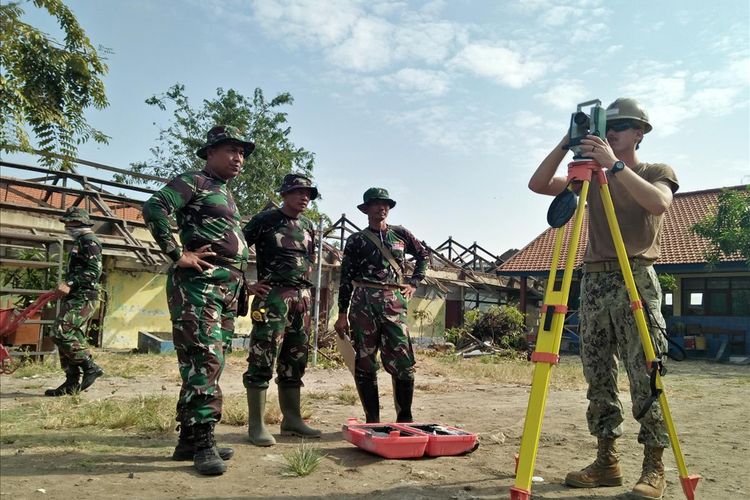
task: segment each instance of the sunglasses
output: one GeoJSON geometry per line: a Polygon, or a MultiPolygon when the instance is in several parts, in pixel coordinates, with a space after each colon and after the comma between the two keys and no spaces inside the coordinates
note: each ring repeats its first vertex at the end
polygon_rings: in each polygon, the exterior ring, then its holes
{"type": "Polygon", "coordinates": [[[616,132],[621,132],[630,129],[640,129],[640,127],[633,123],[625,121],[627,122],[624,122],[607,123],[606,127],[606,131],[612,130],[616,132]]]}

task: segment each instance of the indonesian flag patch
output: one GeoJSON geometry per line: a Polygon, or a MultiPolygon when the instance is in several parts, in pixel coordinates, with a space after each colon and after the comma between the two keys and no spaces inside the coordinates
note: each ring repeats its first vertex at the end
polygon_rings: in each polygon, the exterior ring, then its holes
{"type": "Polygon", "coordinates": [[[405,248],[404,243],[400,241],[397,241],[392,244],[392,249],[397,251],[401,251],[403,252],[405,248]]]}

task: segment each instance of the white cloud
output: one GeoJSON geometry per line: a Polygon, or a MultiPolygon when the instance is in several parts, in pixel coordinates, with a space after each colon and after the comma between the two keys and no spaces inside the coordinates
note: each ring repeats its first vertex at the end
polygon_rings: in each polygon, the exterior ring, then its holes
{"type": "Polygon", "coordinates": [[[333,66],[357,72],[372,72],[381,71],[400,63],[438,64],[448,58],[455,50],[458,38],[465,35],[465,28],[455,23],[431,20],[432,15],[440,10],[439,4],[425,6],[426,10],[418,11],[408,10],[408,5],[402,2],[352,2],[337,0],[323,2],[314,0],[265,0],[254,3],[254,14],[258,23],[269,37],[277,39],[291,48],[300,48],[311,51],[322,50],[324,55],[333,66]]]}
{"type": "Polygon", "coordinates": [[[748,81],[750,81],[750,59],[746,57],[727,61],[724,66],[712,71],[700,71],[693,74],[679,68],[684,64],[679,61],[671,65],[647,61],[633,67],[633,82],[622,89],[628,95],[637,96],[648,111],[655,133],[662,135],[669,135],[677,132],[681,122],[700,116],[720,116],[728,114],[741,107],[748,107],[748,81]],[[636,68],[642,68],[640,73],[636,73],[636,68]]]}
{"type": "Polygon", "coordinates": [[[404,68],[391,75],[387,75],[382,78],[383,81],[394,86],[401,91],[434,97],[443,95],[449,90],[449,80],[447,74],[441,71],[433,71],[411,68],[404,68]]]}
{"type": "Polygon", "coordinates": [[[544,121],[542,117],[536,113],[529,111],[525,110],[521,110],[516,113],[512,121],[517,127],[523,130],[530,130],[535,127],[542,125],[544,121]]]}
{"type": "Polygon", "coordinates": [[[399,60],[415,60],[429,64],[437,64],[448,58],[455,49],[458,38],[464,30],[452,23],[442,22],[424,23],[403,25],[394,30],[394,57],[399,60]]]}
{"type": "Polygon", "coordinates": [[[583,82],[579,80],[572,79],[570,80],[565,80],[553,83],[545,92],[536,95],[536,97],[558,109],[567,110],[572,110],[579,103],[591,97],[586,95],[587,90],[583,82]]]}
{"type": "Polygon", "coordinates": [[[392,42],[392,26],[388,23],[376,18],[370,18],[364,17],[356,21],[351,30],[351,36],[328,52],[328,59],[336,65],[358,71],[369,71],[380,70],[387,67],[391,63],[393,55],[392,42]]]}
{"type": "Polygon", "coordinates": [[[310,44],[320,47],[330,47],[340,43],[348,37],[357,21],[365,14],[359,3],[346,0],[328,0],[324,2],[313,0],[297,0],[293,1],[275,0],[261,0],[253,3],[253,13],[256,20],[265,31],[276,38],[294,46],[302,46],[310,44]]]}
{"type": "Polygon", "coordinates": [[[489,78],[503,85],[513,88],[521,88],[542,76],[546,70],[546,66],[542,61],[530,59],[519,52],[503,47],[495,46],[485,43],[473,43],[464,47],[452,60],[452,66],[462,69],[466,69],[480,76],[489,78]]]}
{"type": "Polygon", "coordinates": [[[543,25],[551,27],[558,27],[570,22],[571,18],[581,16],[580,11],[570,6],[564,6],[556,5],[558,6],[553,6],[543,11],[541,21],[543,25]]]}

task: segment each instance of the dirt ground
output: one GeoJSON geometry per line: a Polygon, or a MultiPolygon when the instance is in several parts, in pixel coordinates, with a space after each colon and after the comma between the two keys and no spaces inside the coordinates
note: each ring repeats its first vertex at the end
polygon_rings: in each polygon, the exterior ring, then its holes
{"type": "MultiPolygon", "coordinates": [[[[149,439],[123,431],[83,430],[45,431],[44,440],[26,441],[23,436],[4,435],[0,441],[0,498],[88,498],[301,498],[446,499],[507,498],[514,481],[514,455],[518,450],[528,397],[528,385],[499,384],[468,380],[446,371],[435,358],[420,358],[413,414],[421,421],[458,425],[480,434],[481,445],[472,455],[411,460],[386,460],[362,451],[341,439],[341,426],[349,416],[363,418],[361,407],[324,399],[311,399],[312,424],[324,430],[323,438],[315,443],[326,456],[316,471],[306,477],[284,477],[284,455],[299,447],[299,439],[278,436],[278,426],[271,427],[279,443],[273,448],[258,448],[248,444],[244,428],[220,424],[216,429],[220,443],[234,446],[236,453],[225,475],[205,478],[194,473],[191,462],[174,462],[169,459],[177,434],[149,439]]],[[[750,368],[692,361],[671,364],[665,385],[689,471],[702,476],[696,498],[725,500],[750,498],[750,475],[749,460],[750,368]]],[[[534,499],[625,498],[639,475],[642,448],[636,444],[637,427],[632,419],[626,420],[626,434],[620,441],[626,483],[623,487],[577,490],[562,485],[566,472],[586,465],[595,454],[595,440],[587,434],[585,389],[550,391],[535,472],[544,481],[533,485],[534,499]]],[[[105,376],[83,395],[84,399],[129,397],[138,395],[178,393],[173,359],[163,358],[164,370],[155,375],[127,379],[105,376]]],[[[3,376],[0,380],[0,412],[41,399],[42,388],[56,386],[62,379],[57,373],[34,381],[41,388],[31,388],[28,380],[3,376]]],[[[347,370],[308,369],[303,390],[336,392],[353,382],[347,370]]],[[[239,358],[228,365],[221,382],[225,394],[244,393],[240,380],[244,365],[239,358]]],[[[672,453],[665,457],[668,481],[667,499],[683,498],[672,453]]],[[[385,421],[395,418],[389,381],[381,370],[381,416],[385,421]]],[[[629,397],[622,393],[626,411],[630,412],[629,397]]],[[[565,358],[564,363],[578,363],[577,358],[565,358]]]]}

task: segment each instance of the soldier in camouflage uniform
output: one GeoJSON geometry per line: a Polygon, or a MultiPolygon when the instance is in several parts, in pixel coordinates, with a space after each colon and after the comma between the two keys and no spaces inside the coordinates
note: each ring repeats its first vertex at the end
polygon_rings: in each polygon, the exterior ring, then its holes
{"type": "Polygon", "coordinates": [[[363,202],[357,208],[368,216],[368,228],[353,234],[347,240],[342,261],[339,294],[339,316],[334,329],[343,337],[350,329],[355,351],[355,382],[368,422],[380,422],[377,377],[378,364],[376,356],[379,349],[385,370],[391,375],[398,422],[412,422],[411,406],[413,397],[415,360],[407,325],[407,302],[425,276],[428,263],[428,252],[414,235],[403,227],[385,224],[389,211],[396,203],[384,188],[370,188],[363,194],[363,202]],[[406,253],[416,258],[412,277],[404,279],[406,253]],[[393,259],[392,264],[380,248],[388,249],[393,259]]]}
{"type": "Polygon", "coordinates": [[[215,126],[207,134],[207,143],[195,153],[207,162],[203,171],[180,174],[143,204],[143,217],[160,248],[175,262],[168,273],[167,296],[173,327],[173,336],[182,382],[177,408],[177,420],[180,424],[180,437],[173,456],[175,460],[192,460],[199,473],[207,475],[221,474],[227,469],[223,461],[233,454],[232,448],[216,448],[213,426],[222,418],[222,395],[219,382],[224,366],[224,355],[233,335],[239,294],[248,260],[248,250],[241,232],[240,215],[227,185],[228,181],[240,174],[244,159],[254,150],[254,144],[243,139],[238,129],[230,126],[215,126]],[[173,236],[169,223],[175,214],[181,243],[181,248],[173,236]]]}
{"type": "Polygon", "coordinates": [[[248,247],[256,245],[258,282],[249,288],[254,297],[251,314],[253,325],[248,358],[248,368],[242,378],[248,394],[249,421],[248,432],[250,441],[257,446],[272,446],[276,441],[264,426],[266,393],[273,371],[274,360],[278,355],[276,380],[283,419],[281,423],[281,434],[312,438],[320,438],[321,432],[306,425],[300,415],[300,389],[307,362],[310,319],[310,295],[312,266],[315,260],[315,233],[313,223],[302,214],[310,202],[318,197],[318,191],[309,178],[299,174],[289,174],[284,177],[280,191],[284,205],[256,214],[243,229],[248,247]]]}
{"type": "MultiPolygon", "coordinates": [[[[636,498],[661,499],[665,488],[663,452],[670,443],[659,402],[652,399],[649,371],[605,214],[597,180],[594,175],[589,192],[589,241],[584,259],[580,310],[581,354],[585,376],[589,386],[587,395],[589,402],[587,417],[590,433],[598,438],[597,459],[585,469],[567,474],[566,483],[574,487],[614,486],[623,484],[614,440],[622,435],[623,409],[618,397],[617,381],[618,360],[622,360],[628,374],[634,416],[640,423],[639,443],[644,445],[643,474],[631,492],[636,498]]],[[[637,287],[651,322],[651,340],[657,356],[662,357],[667,352],[667,343],[663,333],[665,323],[661,313],[661,289],[652,264],[659,258],[662,218],[679,186],[672,168],[667,165],[638,162],[636,151],[645,134],[652,129],[646,113],[635,99],[619,98],[608,107],[606,141],[592,135],[581,141],[585,155],[606,168],[609,188],[637,287]]],[[[564,157],[568,139],[567,134],[538,168],[529,183],[531,190],[555,196],[566,188],[566,177],[554,177],[555,171],[564,157]]]]}
{"type": "Polygon", "coordinates": [[[102,248],[98,239],[91,229],[92,223],[86,210],[78,207],[70,207],[60,219],[65,225],[65,230],[74,240],[69,256],[68,265],[65,282],[58,284],[57,293],[65,296],[59,315],[53,327],[54,341],[58,348],[61,364],[66,374],[66,380],[58,388],[45,391],[45,396],[60,396],[84,390],[91,386],[97,378],[104,374],[101,368],[95,364],[87,348],[88,344],[84,329],[99,304],[100,280],[102,273],[102,248]]]}

